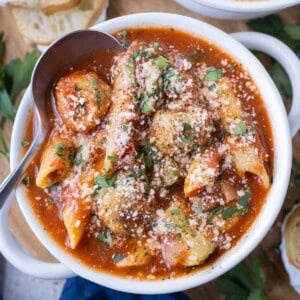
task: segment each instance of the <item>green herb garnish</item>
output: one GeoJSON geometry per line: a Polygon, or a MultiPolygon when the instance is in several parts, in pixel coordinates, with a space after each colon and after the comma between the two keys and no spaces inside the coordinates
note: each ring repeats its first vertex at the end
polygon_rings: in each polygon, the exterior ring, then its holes
{"type": "Polygon", "coordinates": [[[23,139],[21,143],[22,147],[26,147],[31,143],[29,141],[24,139],[24,141],[23,139]]]}
{"type": "Polygon", "coordinates": [[[180,215],[181,214],[181,210],[179,209],[171,209],[170,211],[171,215],[180,215]]]}
{"type": "Polygon", "coordinates": [[[120,35],[123,37],[125,37],[129,34],[128,33],[126,29],[122,29],[124,30],[121,30],[120,35]]]}
{"type": "Polygon", "coordinates": [[[217,68],[213,67],[210,67],[207,72],[204,79],[206,81],[215,81],[219,80],[222,76],[222,69],[217,68]]]}
{"type": "Polygon", "coordinates": [[[117,162],[118,161],[118,157],[116,156],[108,156],[107,159],[113,162],[117,162]]]}
{"type": "Polygon", "coordinates": [[[59,187],[59,183],[54,183],[52,186],[48,187],[48,190],[51,192],[57,191],[58,187],[59,187]]]}
{"type": "Polygon", "coordinates": [[[109,178],[100,176],[101,175],[97,175],[95,179],[95,184],[97,187],[98,188],[104,188],[113,187],[115,183],[116,179],[116,176],[113,176],[109,178]]]}
{"type": "Polygon", "coordinates": [[[96,102],[98,109],[100,107],[101,103],[101,95],[100,91],[97,90],[96,93],[95,97],[96,95],[96,102]]]}
{"type": "Polygon", "coordinates": [[[125,256],[121,253],[117,253],[113,255],[113,259],[115,262],[115,263],[119,262],[125,258],[125,256]]]}
{"type": "Polygon", "coordinates": [[[28,187],[30,184],[30,178],[28,175],[26,176],[22,179],[22,183],[26,186],[28,187]]]}
{"type": "Polygon", "coordinates": [[[237,134],[243,135],[247,133],[247,130],[246,123],[242,120],[235,126],[234,131],[237,134]]]}
{"type": "Polygon", "coordinates": [[[168,67],[169,64],[169,60],[166,58],[162,56],[158,56],[157,58],[153,59],[154,64],[161,70],[167,67],[168,67]]]}
{"type": "Polygon", "coordinates": [[[63,150],[66,149],[66,144],[62,143],[58,143],[60,144],[56,144],[55,147],[55,154],[58,156],[63,157],[64,155],[63,150]]]}
{"type": "Polygon", "coordinates": [[[96,239],[105,243],[106,243],[110,245],[112,244],[112,240],[111,233],[109,229],[105,229],[105,230],[101,232],[101,233],[96,236],[96,239]]]}
{"type": "Polygon", "coordinates": [[[264,295],[263,290],[265,280],[260,269],[259,261],[255,258],[252,258],[249,264],[244,262],[239,264],[231,270],[220,277],[215,281],[216,287],[219,292],[225,295],[225,300],[267,300],[268,298],[264,295]]]}

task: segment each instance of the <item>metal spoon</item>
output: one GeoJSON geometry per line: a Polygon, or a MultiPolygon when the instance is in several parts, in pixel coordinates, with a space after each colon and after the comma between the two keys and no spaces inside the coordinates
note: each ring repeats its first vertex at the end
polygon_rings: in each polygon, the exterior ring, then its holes
{"type": "Polygon", "coordinates": [[[42,144],[49,130],[48,118],[45,107],[45,101],[46,94],[49,88],[53,83],[64,68],[74,63],[80,57],[97,51],[109,49],[118,50],[123,50],[121,44],[112,36],[106,33],[90,30],[79,30],[66,35],[51,45],[40,58],[35,67],[31,80],[31,86],[38,126],[35,138],[27,152],[19,164],[8,176],[3,182],[0,188],[0,210],[7,198],[16,187],[25,171],[26,170],[42,144]]]}

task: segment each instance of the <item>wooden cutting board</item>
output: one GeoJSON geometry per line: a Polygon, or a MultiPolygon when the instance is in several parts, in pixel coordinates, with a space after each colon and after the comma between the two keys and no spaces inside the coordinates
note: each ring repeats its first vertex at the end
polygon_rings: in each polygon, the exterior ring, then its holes
{"type": "MultiPolygon", "coordinates": [[[[280,215],[269,233],[253,253],[253,254],[262,258],[263,271],[266,278],[266,293],[269,299],[274,300],[286,299],[295,300],[300,298],[290,286],[288,278],[281,261],[280,253],[277,246],[280,242],[280,223],[282,222],[284,211],[292,206],[298,199],[300,190],[291,183],[289,188],[284,207],[280,215]]],[[[107,17],[110,18],[131,13],[157,11],[164,12],[176,13],[193,17],[210,23],[229,33],[239,31],[249,30],[244,21],[222,21],[200,16],[178,5],[175,1],[169,0],[155,0],[147,1],[125,0],[111,0],[107,13],[107,17]]],[[[53,261],[55,260],[39,242],[31,231],[23,217],[16,201],[14,201],[10,209],[9,222],[9,226],[12,232],[19,241],[25,247],[35,256],[46,261],[53,261]]],[[[7,48],[6,47],[5,62],[17,57],[23,57],[26,52],[31,50],[33,47],[25,43],[18,32],[11,13],[8,8],[0,8],[0,31],[4,31],[7,48]]],[[[199,287],[186,291],[192,299],[221,299],[225,298],[216,291],[213,283],[209,283],[199,287]]],[[[293,24],[300,21],[300,6],[285,10],[279,14],[286,24],[293,24]]],[[[9,163],[0,155],[0,182],[9,173],[9,163]]],[[[298,134],[294,139],[293,143],[294,149],[294,156],[300,158],[300,135],[298,134]]],[[[5,124],[5,136],[8,142],[10,138],[11,128],[11,124],[5,124]]]]}

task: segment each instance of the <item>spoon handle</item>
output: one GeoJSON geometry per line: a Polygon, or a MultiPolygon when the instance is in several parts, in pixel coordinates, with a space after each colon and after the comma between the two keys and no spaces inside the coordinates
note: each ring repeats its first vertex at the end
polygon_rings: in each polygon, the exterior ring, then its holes
{"type": "Polygon", "coordinates": [[[2,208],[6,200],[16,187],[26,170],[32,161],[32,160],[36,154],[41,144],[44,139],[44,135],[43,131],[39,128],[37,134],[32,143],[30,147],[26,153],[17,167],[5,178],[0,187],[0,209],[2,208]]]}

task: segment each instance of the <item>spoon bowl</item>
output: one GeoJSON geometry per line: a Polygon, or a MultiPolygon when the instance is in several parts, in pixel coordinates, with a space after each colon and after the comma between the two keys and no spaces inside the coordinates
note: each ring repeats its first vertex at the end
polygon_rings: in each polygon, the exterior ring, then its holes
{"type": "Polygon", "coordinates": [[[31,82],[31,91],[34,102],[35,115],[37,119],[37,128],[36,135],[33,140],[29,149],[19,164],[8,176],[3,182],[0,188],[0,210],[6,200],[19,182],[21,178],[42,144],[48,132],[49,127],[45,104],[46,94],[50,86],[54,83],[61,71],[76,61],[82,56],[98,51],[110,49],[115,50],[122,50],[123,48],[116,38],[107,33],[91,30],[79,30],[66,35],[52,44],[39,59],[33,71],[31,82]]]}

